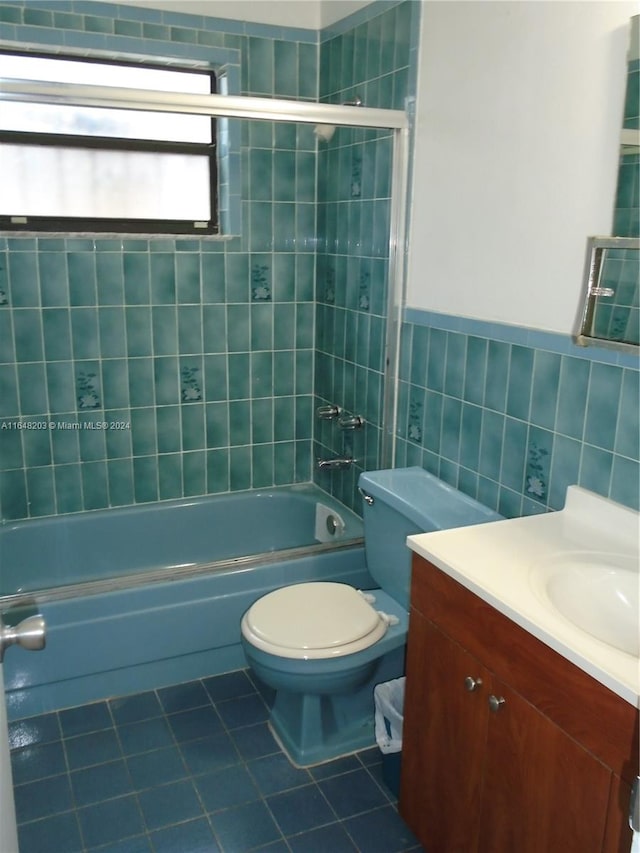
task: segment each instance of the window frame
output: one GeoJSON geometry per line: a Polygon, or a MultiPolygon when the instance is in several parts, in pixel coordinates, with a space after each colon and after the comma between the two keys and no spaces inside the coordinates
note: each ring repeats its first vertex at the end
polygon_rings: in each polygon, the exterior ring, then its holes
{"type": "MultiPolygon", "coordinates": [[[[0,144],[40,145],[57,148],[73,148],[112,151],[135,151],[151,153],[199,154],[207,156],[209,168],[210,218],[205,227],[199,220],[47,216],[0,215],[0,231],[55,232],[109,234],[144,234],[219,235],[217,141],[217,123],[215,117],[211,117],[211,143],[195,143],[117,137],[85,136],[80,134],[44,133],[0,130],[0,144]]],[[[209,78],[209,92],[214,95],[217,91],[217,79],[214,69],[200,65],[182,65],[174,61],[163,63],[156,60],[117,58],[94,56],[80,56],[69,53],[51,53],[39,51],[5,49],[0,49],[0,54],[87,63],[107,64],[130,67],[141,67],[170,71],[201,74],[209,78]]]]}

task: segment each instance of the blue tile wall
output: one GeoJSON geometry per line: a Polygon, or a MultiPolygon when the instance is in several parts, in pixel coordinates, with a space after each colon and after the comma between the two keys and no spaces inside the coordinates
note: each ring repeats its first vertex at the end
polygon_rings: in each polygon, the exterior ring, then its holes
{"type": "MultiPolygon", "coordinates": [[[[222,224],[233,239],[97,238],[53,235],[0,237],[0,513],[3,519],[16,519],[310,480],[313,376],[316,141],[310,127],[229,121],[220,123],[222,224]]],[[[31,1],[0,3],[0,37],[7,43],[39,45],[44,48],[156,55],[208,62],[219,69],[228,92],[316,100],[318,69],[317,31],[259,25],[110,4],[31,1]]]]}
{"type": "MultiPolygon", "coordinates": [[[[356,484],[360,471],[380,468],[388,278],[388,258],[392,137],[386,132],[361,129],[338,128],[329,143],[319,142],[318,165],[318,223],[315,406],[335,404],[350,413],[360,414],[367,422],[363,430],[341,431],[334,421],[315,421],[314,454],[318,457],[350,456],[358,461],[348,472],[314,472],[317,483],[357,511],[361,508],[356,484]]],[[[320,100],[330,103],[341,103],[359,96],[367,107],[405,109],[406,99],[415,93],[416,69],[415,34],[418,30],[419,2],[375,3],[326,31],[320,50],[320,100]]]]}
{"type": "Polygon", "coordinates": [[[410,310],[402,328],[396,465],[419,465],[509,518],[563,508],[567,485],[577,484],[633,508],[640,509],[640,377],[638,358],[574,347],[562,336],[548,335],[544,343],[536,346],[527,330],[410,310]]]}

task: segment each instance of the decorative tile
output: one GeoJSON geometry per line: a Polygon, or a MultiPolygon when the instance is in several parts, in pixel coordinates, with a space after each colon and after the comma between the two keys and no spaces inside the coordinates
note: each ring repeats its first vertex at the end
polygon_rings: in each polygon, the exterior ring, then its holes
{"type": "Polygon", "coordinates": [[[96,373],[87,371],[81,371],[76,375],[77,403],[79,409],[95,409],[101,407],[100,392],[100,384],[99,379],[96,373]]]}
{"type": "Polygon", "coordinates": [[[525,482],[525,491],[528,497],[544,501],[548,494],[552,434],[531,427],[528,440],[525,482]]]}
{"type": "Polygon", "coordinates": [[[202,394],[200,374],[200,369],[195,366],[184,365],[181,369],[181,398],[182,402],[196,402],[203,399],[202,394]]]}
{"type": "Polygon", "coordinates": [[[251,271],[251,297],[253,302],[264,301],[271,301],[272,296],[270,280],[270,270],[268,264],[253,264],[251,271]]]}

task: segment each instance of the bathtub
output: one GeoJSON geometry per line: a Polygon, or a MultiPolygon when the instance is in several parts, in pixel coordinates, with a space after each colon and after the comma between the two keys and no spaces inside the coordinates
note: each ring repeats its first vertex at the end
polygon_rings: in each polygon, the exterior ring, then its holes
{"type": "Polygon", "coordinates": [[[0,606],[6,622],[13,623],[38,610],[47,623],[47,648],[36,653],[12,646],[5,655],[4,674],[8,716],[14,719],[229,671],[246,666],[240,640],[240,619],[245,610],[265,592],[286,584],[314,580],[335,580],[365,588],[373,585],[364,560],[362,523],[359,517],[312,484],[292,486],[8,523],[0,526],[0,606]]]}

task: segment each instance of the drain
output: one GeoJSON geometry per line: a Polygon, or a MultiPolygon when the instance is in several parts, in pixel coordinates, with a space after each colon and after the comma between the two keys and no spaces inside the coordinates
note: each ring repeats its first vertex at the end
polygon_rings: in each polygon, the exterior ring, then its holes
{"type": "Polygon", "coordinates": [[[326,520],[326,527],[329,534],[333,536],[339,528],[339,524],[335,516],[331,515],[327,515],[326,520]]]}

